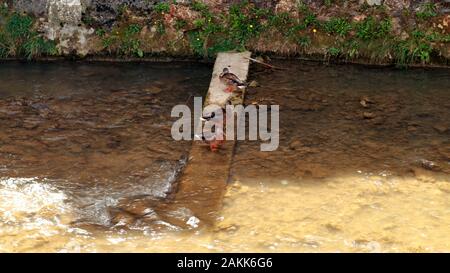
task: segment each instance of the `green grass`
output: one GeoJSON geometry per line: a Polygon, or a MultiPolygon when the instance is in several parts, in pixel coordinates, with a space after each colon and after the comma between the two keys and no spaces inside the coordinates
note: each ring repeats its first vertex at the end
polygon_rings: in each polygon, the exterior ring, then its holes
{"type": "Polygon", "coordinates": [[[311,44],[311,38],[308,36],[299,36],[296,41],[299,46],[300,44],[300,47],[304,48],[308,48],[311,44]]]}
{"type": "Polygon", "coordinates": [[[57,54],[56,46],[54,42],[45,39],[38,34],[33,28],[34,20],[31,16],[14,13],[10,13],[2,9],[2,20],[0,24],[0,57],[25,57],[30,59],[44,55],[53,55],[57,54]]]}
{"type": "Polygon", "coordinates": [[[392,59],[399,63],[421,62],[426,63],[430,62],[433,54],[433,47],[432,42],[443,42],[448,41],[449,37],[435,33],[428,35],[419,32],[411,34],[411,38],[406,41],[397,40],[391,32],[392,28],[392,23],[389,17],[379,19],[371,15],[359,22],[352,22],[344,18],[334,17],[327,21],[319,21],[316,16],[308,7],[300,2],[299,7],[299,19],[294,19],[287,13],[275,13],[269,10],[256,8],[247,2],[242,2],[231,6],[228,15],[219,16],[211,13],[206,5],[194,1],[193,9],[200,12],[202,16],[193,22],[196,29],[189,33],[189,40],[193,52],[201,56],[210,57],[214,56],[217,52],[229,50],[243,50],[247,48],[252,38],[258,38],[262,33],[272,30],[280,33],[287,39],[297,44],[300,48],[305,49],[312,46],[311,31],[315,27],[335,38],[332,45],[328,46],[326,56],[331,57],[359,58],[363,57],[377,62],[385,60],[392,59]]]}
{"type": "Polygon", "coordinates": [[[102,29],[97,30],[96,33],[102,39],[102,43],[103,47],[111,53],[115,52],[117,54],[123,56],[130,56],[143,57],[144,53],[141,47],[141,41],[139,35],[142,29],[142,26],[138,24],[131,24],[124,27],[120,27],[115,29],[110,33],[106,33],[106,31],[102,29]]]}
{"type": "Polygon", "coordinates": [[[48,55],[55,55],[58,53],[56,47],[55,43],[52,41],[46,40],[43,38],[39,36],[34,36],[33,38],[28,40],[24,45],[25,52],[27,59],[31,59],[42,56],[43,54],[48,55]]]}
{"type": "Polygon", "coordinates": [[[332,18],[331,20],[327,21],[323,24],[323,26],[326,32],[330,34],[336,34],[343,37],[347,35],[352,28],[352,24],[345,19],[341,18],[332,18]]]}
{"type": "Polygon", "coordinates": [[[194,11],[198,11],[204,13],[209,12],[209,7],[205,4],[201,2],[197,1],[192,1],[191,6],[194,11]]]}
{"type": "Polygon", "coordinates": [[[433,43],[440,42],[448,42],[447,37],[434,32],[429,34],[419,29],[413,30],[409,39],[402,41],[398,42],[395,49],[396,54],[398,59],[398,63],[402,65],[406,65],[409,63],[419,62],[423,64],[429,63],[434,52],[433,43]]]}
{"type": "Polygon", "coordinates": [[[123,35],[121,38],[119,50],[120,54],[125,55],[134,55],[139,57],[143,57],[144,53],[140,47],[141,46],[141,42],[138,36],[142,28],[140,25],[136,24],[129,24],[125,29],[123,35]]]}
{"type": "Polygon", "coordinates": [[[169,13],[170,11],[170,5],[169,3],[159,2],[161,3],[157,3],[153,8],[155,12],[160,13],[169,13]]]}
{"type": "Polygon", "coordinates": [[[187,22],[185,20],[181,19],[177,19],[175,23],[175,27],[177,30],[181,30],[185,28],[187,26],[187,22]]]}
{"type": "MultiPolygon", "coordinates": [[[[372,12],[381,16],[370,15],[361,21],[355,22],[343,17],[333,17],[325,21],[319,20],[314,12],[302,1],[298,1],[298,18],[286,12],[276,13],[272,10],[259,8],[247,1],[238,1],[231,5],[228,13],[218,14],[211,11],[208,6],[201,1],[192,1],[190,5],[191,9],[197,12],[196,19],[191,22],[175,17],[174,26],[176,30],[182,31],[194,54],[204,57],[214,57],[218,52],[232,50],[245,50],[252,47],[252,42],[264,36],[270,40],[270,35],[276,35],[278,40],[280,36],[287,41],[298,45],[298,49],[304,51],[319,44],[326,48],[326,57],[353,59],[361,58],[375,62],[395,62],[399,64],[419,63],[429,63],[437,52],[436,44],[450,42],[450,35],[431,31],[416,30],[408,32],[409,37],[403,40],[392,33],[392,20],[383,8],[367,8],[366,12],[372,12]],[[324,41],[323,34],[328,34],[324,41]]],[[[116,28],[111,34],[99,29],[96,34],[101,37],[105,48],[117,54],[127,56],[131,55],[142,56],[142,42],[139,37],[141,26],[132,24],[126,27],[116,28]]],[[[154,6],[155,18],[152,24],[157,27],[157,32],[164,36],[171,26],[167,26],[162,13],[170,13],[170,3],[160,3],[154,6]]],[[[425,4],[416,14],[417,18],[430,18],[435,16],[436,10],[434,4],[425,4]]],[[[324,0],[324,4],[329,6],[338,3],[335,1],[328,1],[324,0]]],[[[0,44],[2,39],[0,35],[0,44]]]]}
{"type": "Polygon", "coordinates": [[[300,36],[300,31],[312,26],[318,22],[316,16],[306,9],[300,23],[295,20],[287,13],[281,13],[275,14],[272,10],[258,8],[244,0],[239,3],[231,5],[228,14],[222,15],[212,14],[206,5],[196,2],[191,4],[192,9],[200,12],[202,16],[193,22],[196,29],[189,33],[189,39],[191,47],[196,54],[206,57],[212,57],[218,52],[228,50],[245,50],[252,39],[259,37],[264,31],[273,30],[280,32],[287,38],[299,43],[302,47],[306,47],[310,45],[311,41],[309,37],[300,36]]]}
{"type": "Polygon", "coordinates": [[[327,53],[328,51],[329,56],[336,57],[338,57],[341,53],[341,49],[336,47],[329,47],[327,53]]]}
{"type": "Polygon", "coordinates": [[[425,3],[423,4],[422,4],[418,12],[416,12],[416,17],[421,20],[426,20],[431,18],[437,16],[437,9],[435,3],[425,3]]]}
{"type": "Polygon", "coordinates": [[[391,31],[392,25],[391,20],[388,18],[378,21],[374,17],[370,16],[360,22],[356,23],[355,30],[356,28],[356,36],[361,39],[367,41],[371,40],[380,39],[389,35],[391,31]]]}
{"type": "Polygon", "coordinates": [[[8,16],[8,11],[9,13],[8,7],[6,3],[0,3],[0,16],[1,16],[0,18],[1,20],[1,17],[5,17],[8,16]]]}
{"type": "Polygon", "coordinates": [[[335,1],[331,0],[324,0],[324,5],[328,7],[330,7],[333,3],[335,1]]]}
{"type": "MultiPolygon", "coordinates": [[[[373,62],[390,61],[400,64],[419,63],[430,63],[439,52],[439,46],[450,41],[450,35],[425,27],[427,20],[437,15],[436,6],[430,3],[422,5],[415,15],[419,23],[414,30],[408,31],[409,36],[403,40],[392,33],[392,23],[388,14],[380,8],[368,8],[366,12],[378,15],[369,16],[361,21],[355,22],[345,17],[333,17],[325,21],[319,20],[314,12],[302,1],[298,1],[297,17],[287,12],[276,13],[272,10],[259,8],[247,1],[237,1],[232,4],[226,14],[214,13],[201,1],[192,1],[189,7],[197,13],[193,22],[174,16],[174,26],[167,25],[165,13],[170,13],[172,2],[161,2],[155,5],[151,24],[156,30],[161,39],[174,27],[185,39],[194,54],[204,57],[213,57],[220,51],[251,49],[254,42],[261,38],[268,39],[285,39],[287,46],[297,45],[296,49],[305,52],[317,46],[326,49],[325,54],[327,58],[364,58],[373,62]]],[[[33,17],[11,12],[0,3],[0,57],[20,57],[33,58],[44,55],[53,55],[58,53],[54,42],[46,40],[35,30],[33,17]]],[[[120,23],[112,30],[99,28],[95,33],[101,39],[104,50],[119,56],[144,56],[141,34],[144,25],[135,23],[127,17],[126,13],[119,19],[120,23]]],[[[323,4],[330,6],[338,2],[324,0],[323,4]]],[[[167,41],[168,46],[174,47],[175,41],[167,41]]],[[[127,9],[125,4],[122,9],[127,9]]]]}

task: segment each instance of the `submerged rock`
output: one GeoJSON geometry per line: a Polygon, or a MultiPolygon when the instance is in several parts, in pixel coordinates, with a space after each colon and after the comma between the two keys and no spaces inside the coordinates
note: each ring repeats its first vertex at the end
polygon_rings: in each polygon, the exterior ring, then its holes
{"type": "Polygon", "coordinates": [[[422,182],[429,183],[435,183],[436,181],[435,177],[433,176],[433,172],[422,168],[413,168],[412,170],[416,178],[417,179],[422,182]]]}
{"type": "Polygon", "coordinates": [[[434,129],[440,133],[444,133],[449,131],[450,128],[448,128],[450,127],[444,124],[438,124],[432,127],[434,128],[434,129]]]}
{"type": "Polygon", "coordinates": [[[434,162],[429,160],[423,159],[421,159],[420,162],[422,167],[428,170],[436,171],[440,171],[442,169],[434,162]]]}
{"type": "Polygon", "coordinates": [[[363,118],[366,119],[372,119],[376,117],[376,115],[374,113],[370,112],[363,112],[363,118]]]}

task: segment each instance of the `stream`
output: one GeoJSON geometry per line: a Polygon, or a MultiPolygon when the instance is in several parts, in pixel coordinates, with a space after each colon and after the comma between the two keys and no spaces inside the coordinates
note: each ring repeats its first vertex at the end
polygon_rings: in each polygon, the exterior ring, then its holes
{"type": "Polygon", "coordinates": [[[190,215],[188,209],[161,206],[175,189],[175,183],[189,156],[190,141],[172,141],[170,130],[175,119],[170,117],[171,108],[178,104],[192,105],[192,96],[204,96],[208,88],[212,65],[196,63],[100,63],[70,62],[36,63],[5,62],[0,64],[0,252],[369,252],[450,252],[450,70],[440,69],[398,69],[275,60],[274,65],[288,69],[269,71],[253,66],[249,78],[258,84],[247,91],[245,104],[280,105],[280,146],[275,152],[259,152],[259,141],[238,141],[230,169],[230,181],[220,216],[212,227],[198,229],[193,226],[177,224],[190,215]]]}

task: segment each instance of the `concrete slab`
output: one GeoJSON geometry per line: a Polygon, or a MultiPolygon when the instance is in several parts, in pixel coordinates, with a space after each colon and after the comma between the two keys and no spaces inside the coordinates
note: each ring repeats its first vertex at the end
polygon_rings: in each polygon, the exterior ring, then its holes
{"type": "MultiPolygon", "coordinates": [[[[213,225],[217,219],[217,213],[220,211],[228,180],[231,162],[233,156],[235,144],[235,140],[227,140],[218,152],[211,152],[208,146],[198,141],[194,141],[190,154],[189,160],[178,182],[177,190],[174,194],[174,201],[177,205],[190,209],[193,215],[201,220],[199,225],[213,225]]],[[[251,53],[247,52],[236,53],[234,52],[227,52],[223,53],[219,53],[216,60],[208,93],[203,107],[213,104],[224,106],[232,95],[232,94],[224,92],[225,86],[219,79],[219,75],[226,66],[230,71],[238,76],[241,80],[246,81],[249,69],[249,65],[251,53]]],[[[233,99],[233,104],[243,104],[244,92],[242,92],[241,99],[233,99]]]]}

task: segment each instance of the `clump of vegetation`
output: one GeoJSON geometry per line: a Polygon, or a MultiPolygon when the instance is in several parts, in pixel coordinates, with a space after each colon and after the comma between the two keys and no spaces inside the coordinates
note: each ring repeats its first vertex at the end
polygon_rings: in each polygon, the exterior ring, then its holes
{"type": "Polygon", "coordinates": [[[189,38],[191,47],[196,54],[203,56],[212,56],[221,51],[232,50],[245,50],[252,39],[259,37],[263,33],[272,30],[276,31],[288,39],[297,42],[302,47],[306,47],[310,45],[311,41],[309,37],[300,32],[317,23],[316,16],[306,8],[301,11],[303,15],[300,21],[295,20],[287,13],[275,13],[269,9],[257,8],[252,4],[245,1],[232,5],[227,15],[217,15],[210,12],[208,6],[202,3],[194,1],[191,5],[193,10],[200,12],[201,18],[194,20],[195,29],[189,32],[189,38]]]}
{"type": "Polygon", "coordinates": [[[141,48],[140,49],[141,43],[141,42],[139,38],[139,34],[142,28],[140,25],[134,24],[132,24],[125,28],[125,29],[122,37],[120,46],[119,47],[119,52],[124,55],[129,55],[133,54],[139,57],[143,57],[143,52],[141,48]]]}
{"type": "Polygon", "coordinates": [[[311,38],[308,36],[299,36],[296,41],[299,46],[300,44],[300,47],[304,48],[308,48],[311,44],[311,38]]]}
{"type": "Polygon", "coordinates": [[[31,16],[8,12],[7,8],[4,7],[1,11],[2,19],[0,22],[0,57],[6,58],[7,57],[25,57],[29,59],[35,58],[44,55],[55,55],[57,52],[55,43],[45,39],[36,32],[33,27],[34,21],[31,16]]]}
{"type": "MultiPolygon", "coordinates": [[[[314,44],[313,37],[321,31],[335,38],[331,45],[327,46],[326,57],[363,58],[379,61],[390,59],[395,60],[399,63],[421,62],[425,63],[430,62],[433,51],[433,43],[429,36],[423,37],[416,35],[409,39],[403,41],[392,34],[392,20],[387,16],[376,17],[370,16],[359,22],[354,22],[342,17],[334,17],[326,21],[319,21],[316,16],[301,0],[298,5],[298,17],[294,18],[288,13],[276,13],[270,10],[257,8],[248,2],[242,2],[231,6],[228,14],[222,15],[212,14],[207,5],[194,1],[191,5],[192,9],[200,13],[201,17],[194,21],[195,28],[189,31],[189,39],[191,47],[196,54],[207,57],[212,56],[220,51],[233,50],[243,50],[247,49],[251,40],[267,33],[275,33],[298,45],[301,49],[306,50],[314,44]]],[[[447,40],[441,37],[439,41],[444,42],[447,40]]]]}
{"type": "Polygon", "coordinates": [[[384,19],[379,22],[373,17],[369,16],[362,21],[356,24],[356,37],[361,39],[367,41],[378,39],[385,37],[387,37],[390,33],[392,25],[391,20],[388,18],[384,19]]]}
{"type": "Polygon", "coordinates": [[[334,1],[332,0],[324,0],[324,2],[325,6],[330,7],[332,5],[334,1]]]}
{"type": "Polygon", "coordinates": [[[398,42],[396,46],[396,52],[398,59],[399,64],[406,65],[409,63],[418,62],[425,64],[431,62],[431,57],[435,50],[432,44],[441,43],[446,43],[450,42],[450,35],[443,35],[435,32],[427,33],[421,30],[415,29],[412,33],[411,37],[406,40],[398,42]]]}
{"type": "Polygon", "coordinates": [[[157,3],[154,7],[154,11],[158,13],[169,13],[170,11],[170,7],[169,3],[161,2],[159,3],[157,3]]]}
{"type": "Polygon", "coordinates": [[[221,26],[216,17],[211,13],[206,5],[200,2],[193,1],[192,6],[193,10],[200,12],[201,17],[197,19],[193,22],[195,30],[189,32],[191,47],[195,53],[201,56],[211,56],[215,50],[219,51],[224,50],[233,49],[225,47],[221,48],[221,44],[227,44],[224,41],[226,38],[220,35],[223,31],[223,26],[221,26]],[[215,41],[215,44],[211,43],[211,41],[215,41]]]}
{"type": "Polygon", "coordinates": [[[341,49],[335,47],[331,47],[329,48],[328,49],[328,54],[333,57],[336,57],[340,55],[341,53],[341,49]]]}
{"type": "Polygon", "coordinates": [[[431,3],[425,3],[421,6],[419,11],[416,13],[416,17],[422,20],[426,20],[431,18],[437,16],[437,9],[435,3],[429,2],[431,3]]]}
{"type": "MultiPolygon", "coordinates": [[[[188,7],[195,12],[193,21],[181,18],[175,12],[178,8],[176,2],[161,2],[155,5],[150,21],[142,20],[137,23],[126,10],[127,6],[122,6],[117,25],[111,29],[97,29],[96,33],[100,38],[104,49],[110,53],[120,56],[144,56],[141,32],[146,23],[159,36],[155,38],[164,40],[164,35],[172,35],[171,31],[177,31],[181,38],[167,42],[168,48],[175,48],[175,44],[181,41],[184,48],[189,47],[194,54],[204,57],[212,57],[221,51],[236,50],[240,51],[254,48],[253,43],[261,39],[284,39],[288,53],[293,47],[292,52],[299,53],[299,51],[314,54],[319,51],[327,58],[336,58],[349,59],[362,58],[373,62],[388,61],[404,64],[417,62],[428,63],[439,53],[439,48],[450,41],[450,35],[425,28],[428,19],[437,16],[437,6],[432,3],[423,4],[415,15],[419,23],[405,35],[400,37],[393,34],[391,19],[383,7],[362,7],[373,15],[356,22],[344,16],[338,16],[325,20],[320,20],[304,1],[298,1],[297,11],[276,12],[272,9],[259,8],[249,1],[236,1],[226,13],[214,13],[203,1],[192,1],[188,7]]],[[[54,42],[45,39],[34,30],[34,18],[29,16],[10,12],[6,6],[0,4],[0,57],[17,56],[31,58],[39,56],[57,54],[54,42]]],[[[336,5],[338,1],[324,0],[323,4],[327,6],[336,5]]],[[[84,17],[84,24],[92,25],[92,18],[84,17]]]]}
{"type": "Polygon", "coordinates": [[[217,52],[231,50],[244,50],[248,41],[252,38],[258,36],[262,30],[263,26],[260,19],[265,15],[265,11],[261,9],[257,9],[253,6],[245,2],[232,5],[227,15],[215,15],[210,12],[208,6],[200,2],[194,1],[191,5],[193,10],[200,12],[201,18],[196,19],[193,23],[195,28],[189,32],[189,38],[191,47],[196,54],[207,57],[215,55],[217,52]]]}
{"type": "Polygon", "coordinates": [[[324,23],[324,28],[327,33],[332,34],[336,34],[343,37],[347,35],[352,28],[352,24],[345,19],[341,18],[332,18],[332,19],[324,23]]]}
{"type": "Polygon", "coordinates": [[[230,6],[227,31],[229,32],[229,38],[235,42],[240,48],[245,48],[245,45],[248,40],[259,35],[263,28],[263,27],[259,20],[261,15],[263,15],[263,11],[254,7],[243,4],[230,6]]]}
{"type": "Polygon", "coordinates": [[[119,27],[115,29],[108,35],[105,30],[101,29],[97,30],[96,33],[102,40],[103,47],[111,53],[115,53],[122,56],[132,56],[143,57],[144,53],[141,47],[141,41],[139,37],[140,31],[142,30],[142,26],[135,24],[131,24],[124,27],[119,27]]]}

